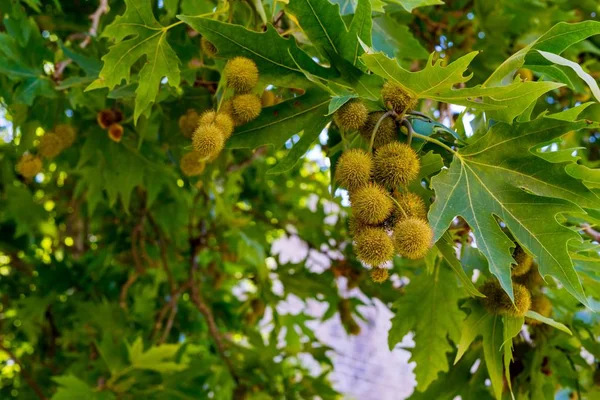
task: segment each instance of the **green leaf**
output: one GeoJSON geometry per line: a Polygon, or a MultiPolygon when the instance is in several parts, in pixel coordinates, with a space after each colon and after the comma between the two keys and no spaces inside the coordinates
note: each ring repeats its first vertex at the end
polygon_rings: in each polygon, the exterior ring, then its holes
{"type": "Polygon", "coordinates": [[[117,44],[111,46],[108,53],[102,58],[104,65],[97,80],[88,86],[86,90],[91,90],[105,87],[111,89],[120,84],[124,79],[127,84],[131,81],[131,70],[135,62],[143,57],[147,60],[139,73],[139,81],[136,93],[134,116],[136,122],[141,114],[145,112],[156,99],[162,79],[166,76],[169,85],[175,88],[180,84],[179,58],[167,42],[166,37],[169,27],[164,27],[155,19],[150,1],[144,0],[125,0],[127,7],[125,13],[117,18],[103,30],[102,36],[111,38],[116,40],[117,44]]]}
{"type": "MultiPolygon", "coordinates": [[[[560,54],[570,46],[596,34],[600,34],[600,22],[590,20],[578,23],[572,24],[561,22],[555,25],[543,35],[527,46],[518,51],[500,65],[485,82],[482,86],[491,87],[500,85],[507,79],[512,80],[513,73],[525,63],[526,57],[531,50],[542,50],[556,54],[560,54]]],[[[540,64],[544,64],[544,60],[542,56],[538,54],[528,58],[527,63],[531,65],[540,64]]]]}
{"type": "Polygon", "coordinates": [[[513,348],[513,338],[519,334],[522,328],[524,321],[524,317],[519,317],[503,316],[503,342],[502,349],[503,347],[504,370],[506,381],[510,391],[512,392],[512,387],[510,375],[510,364],[513,360],[512,352],[513,348]]]}
{"type": "Polygon", "coordinates": [[[421,7],[429,6],[438,5],[444,4],[442,0],[389,0],[388,2],[393,4],[395,3],[401,5],[404,9],[410,13],[413,9],[421,7]]]}
{"type": "Polygon", "coordinates": [[[478,301],[474,300],[471,300],[464,306],[472,311],[467,318],[462,324],[463,327],[454,364],[456,364],[462,357],[471,344],[478,336],[482,336],[485,362],[492,385],[495,396],[498,400],[502,398],[503,378],[503,366],[501,348],[504,341],[504,330],[501,316],[488,313],[478,301]]]}
{"type": "Polygon", "coordinates": [[[290,0],[287,9],[291,14],[295,16],[301,27],[313,44],[325,58],[331,60],[334,54],[338,54],[346,60],[356,65],[359,57],[363,52],[358,39],[366,38],[370,43],[372,26],[370,1],[360,0],[349,31],[341,18],[338,5],[331,3],[327,0],[290,0]]]}
{"type": "Polygon", "coordinates": [[[173,361],[177,352],[181,349],[181,344],[163,344],[158,346],[154,346],[145,351],[142,338],[138,337],[132,345],[127,345],[130,361],[133,367],[137,369],[151,370],[163,373],[166,372],[174,372],[181,371],[187,368],[186,364],[173,361]]]}
{"type": "Polygon", "coordinates": [[[571,331],[568,327],[561,323],[556,321],[551,318],[545,317],[532,310],[529,310],[525,315],[529,318],[539,321],[545,324],[549,325],[562,331],[570,335],[572,335],[571,331]]]}
{"type": "Polygon", "coordinates": [[[267,30],[261,33],[248,30],[242,26],[229,24],[205,18],[179,15],[178,18],[188,24],[215,45],[218,50],[218,57],[231,58],[238,56],[244,56],[254,60],[260,72],[261,80],[277,86],[286,87],[305,88],[311,86],[311,82],[307,81],[301,68],[312,74],[327,79],[332,78],[337,74],[330,69],[324,68],[315,63],[308,54],[299,48],[293,38],[286,39],[280,36],[272,25],[267,25],[267,30]]]}
{"type": "Polygon", "coordinates": [[[458,306],[458,301],[463,291],[457,286],[455,277],[449,268],[438,265],[432,276],[424,273],[413,278],[406,290],[406,294],[394,303],[395,315],[392,319],[392,326],[389,332],[388,342],[391,350],[410,331],[414,332],[415,347],[411,350],[412,356],[411,360],[416,362],[415,372],[417,379],[417,389],[423,391],[436,379],[440,371],[448,372],[449,368],[447,354],[454,349],[449,343],[448,336],[452,341],[457,342],[460,335],[460,325],[463,315],[458,306]]]}
{"type": "Polygon", "coordinates": [[[600,89],[597,82],[592,76],[585,72],[579,64],[566,59],[558,55],[540,50],[538,51],[541,55],[549,61],[559,65],[571,68],[579,77],[587,83],[592,93],[598,102],[600,100],[600,89]]]}
{"type": "Polygon", "coordinates": [[[91,387],[87,383],[72,375],[63,375],[51,378],[60,386],[51,399],[57,400],[87,399],[92,400],[112,400],[116,398],[113,393],[109,391],[98,392],[91,387]]]}
{"type": "Polygon", "coordinates": [[[549,274],[558,279],[571,294],[584,304],[588,304],[579,280],[567,251],[567,243],[572,240],[580,240],[580,235],[556,221],[560,213],[581,212],[580,207],[598,208],[600,204],[598,196],[565,171],[565,164],[553,164],[535,156],[531,149],[537,145],[552,141],[569,131],[583,128],[587,125],[585,121],[570,122],[551,118],[540,118],[533,121],[513,125],[499,123],[493,126],[488,133],[471,145],[459,150],[449,168],[432,179],[432,185],[436,193],[436,199],[429,213],[429,220],[435,233],[435,239],[439,240],[455,217],[462,216],[472,228],[478,247],[488,260],[490,270],[497,278],[512,299],[511,267],[513,243],[500,227],[496,217],[503,221],[521,246],[527,249],[537,261],[542,275],[549,274]]]}
{"type": "Polygon", "coordinates": [[[326,115],[330,96],[322,91],[313,89],[300,97],[291,99],[271,107],[265,108],[257,119],[237,129],[227,143],[227,148],[254,148],[264,145],[272,145],[277,148],[281,146],[294,134],[303,130],[310,132],[320,131],[325,125],[329,119],[326,115]]]}
{"type": "Polygon", "coordinates": [[[461,262],[457,259],[454,248],[446,239],[448,238],[444,238],[437,242],[436,246],[440,253],[442,255],[449,266],[457,275],[463,286],[468,293],[472,296],[481,297],[485,297],[474,285],[472,281],[466,274],[462,267],[461,262]]]}

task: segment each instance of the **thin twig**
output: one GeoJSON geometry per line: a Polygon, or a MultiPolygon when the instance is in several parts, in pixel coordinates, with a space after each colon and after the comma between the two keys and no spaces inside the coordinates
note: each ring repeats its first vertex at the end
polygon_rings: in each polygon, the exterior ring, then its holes
{"type": "Polygon", "coordinates": [[[125,311],[127,308],[127,294],[129,289],[133,284],[139,278],[140,274],[137,271],[130,275],[128,279],[122,287],[121,289],[120,296],[120,305],[125,311]]]}
{"type": "Polygon", "coordinates": [[[160,231],[158,226],[150,214],[148,214],[148,219],[157,237],[157,241],[159,246],[160,252],[160,256],[162,261],[163,267],[167,276],[171,293],[175,292],[176,288],[172,273],[168,263],[167,248],[164,242],[164,237],[160,231]]]}
{"type": "Polygon", "coordinates": [[[244,168],[249,165],[255,160],[266,153],[268,148],[269,147],[265,145],[265,146],[260,147],[255,151],[254,152],[250,158],[238,164],[231,165],[227,170],[229,172],[233,172],[241,169],[244,168]]]}
{"type": "Polygon", "coordinates": [[[594,229],[588,224],[584,224],[583,226],[582,224],[582,231],[593,240],[600,243],[600,232],[599,232],[594,229]]]}
{"type": "Polygon", "coordinates": [[[407,128],[407,145],[411,145],[413,134],[415,133],[413,128],[410,122],[405,118],[404,117],[401,121],[401,126],[403,126],[407,128]]]}
{"type": "Polygon", "coordinates": [[[384,119],[390,116],[394,116],[397,114],[392,110],[385,112],[379,119],[373,129],[371,136],[369,149],[369,153],[373,151],[374,140],[377,132],[380,126],[384,119]]]}
{"type": "Polygon", "coordinates": [[[107,13],[109,8],[108,5],[108,0],[100,0],[100,4],[94,13],[92,13],[89,17],[92,21],[92,23],[88,35],[80,45],[81,48],[85,48],[91,41],[92,36],[96,36],[98,29],[100,21],[101,16],[107,13]]]}
{"type": "Polygon", "coordinates": [[[26,382],[35,393],[40,400],[47,400],[47,397],[43,393],[41,389],[30,374],[26,370],[23,365],[13,352],[7,348],[2,344],[2,339],[0,339],[0,350],[1,350],[8,354],[11,359],[19,366],[20,372],[26,382]]]}

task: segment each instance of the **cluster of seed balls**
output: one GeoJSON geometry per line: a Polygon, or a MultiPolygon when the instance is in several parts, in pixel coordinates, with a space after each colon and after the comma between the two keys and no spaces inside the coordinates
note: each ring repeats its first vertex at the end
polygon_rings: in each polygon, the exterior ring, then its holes
{"type": "MultiPolygon", "coordinates": [[[[486,282],[480,287],[479,291],[487,297],[481,300],[485,308],[491,313],[502,315],[517,317],[524,316],[530,309],[545,317],[550,317],[552,310],[552,304],[549,298],[542,293],[541,289],[543,280],[531,256],[524,251],[521,247],[517,246],[513,255],[515,262],[511,272],[513,283],[514,304],[511,300],[498,281],[494,279],[486,282]]],[[[538,326],[542,322],[526,317],[525,322],[531,326],[538,326]]]]}
{"type": "Polygon", "coordinates": [[[195,110],[190,110],[180,118],[179,123],[180,129],[186,137],[191,137],[194,150],[184,155],[179,163],[183,173],[188,176],[193,176],[201,174],[205,167],[205,162],[214,160],[222,151],[226,141],[232,134],[235,127],[245,124],[255,119],[260,115],[262,108],[261,97],[252,92],[259,80],[259,71],[253,60],[243,57],[235,57],[227,62],[224,72],[227,87],[233,90],[234,95],[223,102],[218,110],[208,110],[199,115],[195,110]]]}
{"type": "Polygon", "coordinates": [[[31,179],[42,170],[42,161],[40,156],[47,159],[51,159],[57,156],[64,150],[72,146],[76,138],[76,131],[71,125],[65,124],[59,124],[51,131],[46,132],[40,139],[38,146],[38,155],[27,153],[22,155],[16,166],[18,173],[27,179],[31,179]]]}
{"type": "Polygon", "coordinates": [[[408,145],[398,141],[398,131],[397,118],[416,105],[413,97],[397,85],[386,83],[382,91],[383,101],[397,114],[383,119],[373,137],[373,132],[378,122],[384,115],[384,111],[369,112],[365,104],[360,99],[352,99],[334,113],[334,121],[339,128],[345,131],[357,130],[368,142],[373,141],[374,153],[359,149],[349,149],[342,154],[336,166],[335,179],[339,186],[348,190],[353,214],[349,222],[349,232],[354,238],[354,251],[358,259],[365,264],[372,266],[371,276],[374,282],[384,282],[388,277],[388,270],[382,266],[397,254],[408,259],[418,259],[424,257],[432,246],[433,233],[426,219],[427,210],[424,201],[417,195],[407,190],[408,185],[417,178],[420,170],[420,159],[416,152],[408,145]]]}
{"type": "Polygon", "coordinates": [[[124,129],[120,123],[123,119],[123,115],[121,111],[116,109],[105,109],[98,112],[97,117],[97,122],[99,126],[103,129],[107,130],[109,138],[115,142],[119,143],[123,137],[124,129]]]}

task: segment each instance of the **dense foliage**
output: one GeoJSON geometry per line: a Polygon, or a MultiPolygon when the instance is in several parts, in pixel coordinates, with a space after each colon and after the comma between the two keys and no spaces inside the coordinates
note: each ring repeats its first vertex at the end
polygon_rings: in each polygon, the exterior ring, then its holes
{"type": "Polygon", "coordinates": [[[387,304],[395,314],[387,339],[391,349],[412,331],[415,345],[410,350],[417,382],[413,399],[600,398],[600,325],[594,310],[600,309],[600,195],[600,89],[596,81],[600,75],[600,7],[596,0],[364,0],[350,1],[308,0],[124,0],[0,0],[0,93],[2,109],[0,155],[0,397],[30,399],[268,399],[341,398],[330,382],[332,352],[315,335],[313,323],[338,317],[349,335],[360,334],[362,298],[387,304]],[[290,298],[325,303],[325,314],[316,317],[303,308],[291,313],[278,305],[290,298]],[[286,237],[300,256],[283,256],[281,239],[286,237]]]}

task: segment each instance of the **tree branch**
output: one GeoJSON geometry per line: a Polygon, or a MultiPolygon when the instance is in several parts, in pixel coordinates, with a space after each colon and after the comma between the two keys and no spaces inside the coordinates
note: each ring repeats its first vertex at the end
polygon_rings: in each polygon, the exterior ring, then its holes
{"type": "Polygon", "coordinates": [[[93,13],[88,17],[92,20],[92,24],[88,33],[88,35],[80,45],[81,48],[85,48],[91,41],[91,36],[96,36],[98,29],[100,21],[101,16],[107,13],[109,9],[108,4],[108,0],[100,0],[100,4],[94,13],[93,13]]]}
{"type": "Polygon", "coordinates": [[[19,366],[21,374],[26,382],[35,393],[40,400],[47,400],[47,397],[43,393],[41,389],[37,384],[33,378],[25,369],[20,361],[15,355],[12,351],[7,348],[2,344],[2,340],[0,338],[0,350],[1,350],[8,354],[11,359],[19,366]]]}

